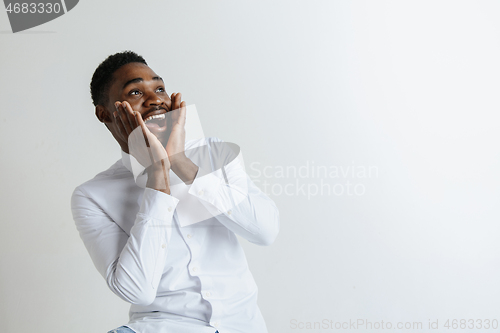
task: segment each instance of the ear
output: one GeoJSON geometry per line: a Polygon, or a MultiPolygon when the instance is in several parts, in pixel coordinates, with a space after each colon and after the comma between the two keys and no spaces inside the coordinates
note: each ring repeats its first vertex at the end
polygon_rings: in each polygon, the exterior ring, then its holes
{"type": "Polygon", "coordinates": [[[111,116],[109,111],[105,107],[101,105],[97,105],[95,109],[95,112],[96,116],[99,120],[100,121],[104,123],[108,123],[112,122],[111,116]]]}

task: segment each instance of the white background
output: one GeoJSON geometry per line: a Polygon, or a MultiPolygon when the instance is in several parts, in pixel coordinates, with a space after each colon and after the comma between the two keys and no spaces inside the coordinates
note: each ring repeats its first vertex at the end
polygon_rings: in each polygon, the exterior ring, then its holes
{"type": "MultiPolygon", "coordinates": [[[[70,210],[70,196],[75,187],[111,165],[121,156],[118,145],[95,117],[88,86],[94,69],[108,54],[130,49],[144,56],[152,68],[165,79],[168,92],[182,92],[187,104],[196,104],[205,133],[241,145],[248,172],[261,183],[275,184],[275,195],[270,194],[281,211],[281,233],[271,247],[259,247],[243,242],[259,291],[259,304],[271,332],[333,332],[329,329],[301,330],[298,325],[325,319],[340,322],[361,319],[377,322],[422,322],[426,332],[429,320],[439,322],[441,332],[446,319],[500,319],[499,116],[500,2],[496,1],[226,1],[111,1],[83,0],[71,11],[52,22],[12,35],[5,10],[0,10],[0,143],[1,147],[0,320],[2,332],[104,332],[128,322],[128,305],[113,294],[94,268],[74,225],[70,210]],[[257,177],[257,169],[276,170],[280,167],[298,168],[307,164],[328,167],[376,167],[378,174],[363,178],[349,176],[323,179],[327,184],[361,184],[364,195],[277,194],[288,184],[295,184],[296,178],[257,177]]],[[[300,177],[301,184],[318,184],[322,179],[300,177]]]]}

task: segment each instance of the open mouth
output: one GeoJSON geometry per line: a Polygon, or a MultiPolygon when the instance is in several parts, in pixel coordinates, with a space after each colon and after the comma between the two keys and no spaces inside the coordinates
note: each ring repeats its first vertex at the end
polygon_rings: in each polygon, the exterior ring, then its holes
{"type": "Polygon", "coordinates": [[[147,117],[144,121],[149,130],[153,132],[161,132],[165,131],[167,127],[166,115],[167,114],[163,113],[162,114],[158,114],[147,117]]]}

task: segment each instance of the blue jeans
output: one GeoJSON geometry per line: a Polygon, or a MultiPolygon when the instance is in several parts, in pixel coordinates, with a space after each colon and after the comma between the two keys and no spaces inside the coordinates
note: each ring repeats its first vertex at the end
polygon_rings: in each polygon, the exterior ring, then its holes
{"type": "Polygon", "coordinates": [[[135,331],[134,331],[129,328],[125,326],[122,326],[108,332],[109,333],[135,333],[135,331]]]}
{"type": "MultiPolygon", "coordinates": [[[[125,326],[121,326],[121,327],[115,329],[108,332],[109,333],[135,333],[134,331],[129,328],[125,326]]],[[[217,333],[218,333],[218,331],[214,332],[217,333]]]]}

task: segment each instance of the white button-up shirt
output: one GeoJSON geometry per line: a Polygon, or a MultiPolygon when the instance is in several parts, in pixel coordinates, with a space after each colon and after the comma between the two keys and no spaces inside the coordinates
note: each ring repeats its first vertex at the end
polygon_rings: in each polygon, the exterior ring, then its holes
{"type": "Polygon", "coordinates": [[[186,151],[194,147],[209,148],[197,152],[198,161],[209,161],[212,170],[202,172],[201,167],[192,185],[186,185],[170,170],[171,195],[145,187],[147,177],[135,159],[123,151],[121,160],[91,180],[77,187],[72,195],[72,211],[77,228],[94,264],[114,293],[131,304],[128,326],[139,333],[198,333],[202,332],[239,333],[263,333],[267,331],[263,318],[257,306],[257,287],[249,270],[244,253],[238,242],[236,234],[255,244],[268,245],[274,241],[279,229],[279,213],[273,201],[257,188],[245,173],[238,159],[234,159],[223,167],[214,166],[214,155],[220,160],[228,151],[216,137],[186,142],[186,151]]]}

